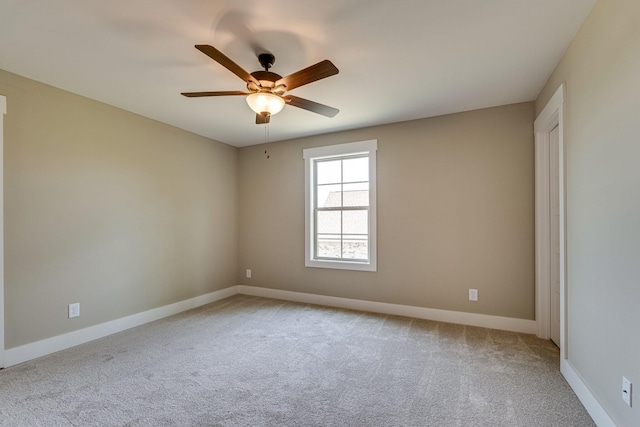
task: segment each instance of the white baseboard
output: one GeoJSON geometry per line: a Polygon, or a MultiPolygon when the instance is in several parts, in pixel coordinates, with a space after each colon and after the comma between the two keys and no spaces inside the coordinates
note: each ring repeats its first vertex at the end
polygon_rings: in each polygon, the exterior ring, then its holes
{"type": "Polygon", "coordinates": [[[160,319],[213,302],[238,294],[237,285],[227,288],[189,299],[100,324],[21,346],[5,350],[5,368],[75,346],[160,319]]]}
{"type": "MultiPolygon", "coordinates": [[[[25,345],[5,350],[5,368],[97,339],[157,320],[238,294],[248,295],[372,312],[410,317],[524,333],[535,334],[537,329],[535,321],[522,319],[418,307],[312,294],[257,287],[238,285],[147,311],[25,345]]],[[[568,361],[564,358],[561,362],[561,372],[598,427],[615,427],[616,425],[568,361]]]]}
{"type": "Polygon", "coordinates": [[[5,368],[78,345],[157,320],[219,300],[238,294],[242,294],[307,303],[425,319],[527,333],[535,333],[536,327],[535,321],[494,316],[417,307],[311,294],[248,286],[232,286],[224,289],[190,299],[86,328],[5,350],[5,368]]]}
{"type": "Polygon", "coordinates": [[[320,295],[240,285],[237,293],[242,294],[313,304],[365,311],[424,319],[496,329],[531,334],[535,334],[537,329],[535,320],[530,320],[461,312],[377,302],[320,295]]]}
{"type": "Polygon", "coordinates": [[[615,427],[617,426],[595,397],[579,375],[573,368],[570,362],[565,359],[561,359],[561,372],[564,377],[598,427],[615,427]]]}

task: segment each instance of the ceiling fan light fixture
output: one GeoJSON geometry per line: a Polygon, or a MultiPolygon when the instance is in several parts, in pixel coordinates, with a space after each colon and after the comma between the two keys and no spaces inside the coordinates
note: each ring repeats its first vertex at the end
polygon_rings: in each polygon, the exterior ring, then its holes
{"type": "Polygon", "coordinates": [[[258,114],[267,115],[273,115],[279,113],[283,108],[285,104],[285,100],[279,96],[266,92],[260,92],[256,93],[252,93],[246,97],[246,101],[251,109],[258,114]]]}

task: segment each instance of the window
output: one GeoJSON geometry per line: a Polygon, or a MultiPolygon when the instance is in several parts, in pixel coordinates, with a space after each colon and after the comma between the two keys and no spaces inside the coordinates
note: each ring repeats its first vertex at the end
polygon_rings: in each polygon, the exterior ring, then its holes
{"type": "Polygon", "coordinates": [[[306,267],[314,267],[370,271],[376,271],[376,160],[377,140],[371,140],[345,144],[305,149],[303,155],[305,162],[305,207],[306,221],[305,243],[306,267]]]}

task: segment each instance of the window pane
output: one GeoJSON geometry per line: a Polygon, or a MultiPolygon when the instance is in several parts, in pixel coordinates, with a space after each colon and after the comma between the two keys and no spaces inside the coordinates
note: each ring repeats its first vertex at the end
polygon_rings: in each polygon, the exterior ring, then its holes
{"type": "Polygon", "coordinates": [[[359,210],[357,211],[343,211],[342,228],[342,232],[345,234],[357,234],[368,235],[368,211],[364,210],[359,210]]]}
{"type": "Polygon", "coordinates": [[[342,212],[338,211],[318,211],[317,214],[317,234],[341,234],[341,216],[342,212]]]}
{"type": "Polygon", "coordinates": [[[323,161],[316,161],[317,175],[317,184],[333,184],[342,182],[341,170],[342,164],[341,166],[342,160],[338,159],[339,160],[323,161]]]}
{"type": "Polygon", "coordinates": [[[366,260],[369,258],[368,253],[368,240],[367,236],[357,236],[343,235],[343,244],[342,257],[346,259],[362,260],[366,260]]]}
{"type": "Polygon", "coordinates": [[[354,182],[369,181],[369,161],[368,157],[362,157],[360,158],[355,158],[347,159],[343,160],[343,182],[354,182]]]}
{"type": "Polygon", "coordinates": [[[337,185],[319,185],[317,188],[317,207],[321,208],[326,207],[342,207],[342,198],[341,185],[339,184],[337,185]]]}
{"type": "Polygon", "coordinates": [[[343,189],[344,193],[343,196],[343,200],[344,206],[355,207],[364,207],[369,206],[369,184],[365,182],[366,183],[344,184],[343,189]]]}
{"type": "Polygon", "coordinates": [[[341,235],[317,235],[317,241],[316,256],[322,258],[341,258],[341,235]]]}

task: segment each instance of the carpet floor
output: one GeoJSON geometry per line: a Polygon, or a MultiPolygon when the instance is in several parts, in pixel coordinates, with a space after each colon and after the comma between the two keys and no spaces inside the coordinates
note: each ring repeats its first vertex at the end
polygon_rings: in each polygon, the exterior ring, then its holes
{"type": "Polygon", "coordinates": [[[0,371],[0,426],[8,426],[462,426],[591,426],[595,424],[559,372],[559,352],[551,342],[528,335],[459,325],[316,306],[239,295],[0,371]]]}

